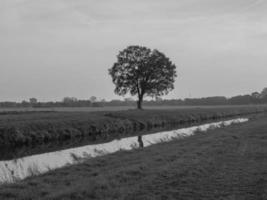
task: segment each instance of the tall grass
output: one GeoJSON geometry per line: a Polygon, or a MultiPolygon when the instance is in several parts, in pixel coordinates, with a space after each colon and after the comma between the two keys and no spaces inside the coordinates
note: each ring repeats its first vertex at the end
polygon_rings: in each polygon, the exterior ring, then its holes
{"type": "Polygon", "coordinates": [[[140,131],[183,125],[191,123],[202,122],[209,120],[219,120],[219,119],[251,114],[267,112],[267,107],[243,107],[210,108],[197,108],[169,110],[147,110],[141,111],[135,110],[107,112],[75,112],[71,113],[57,112],[36,112],[16,114],[12,113],[10,114],[0,115],[0,146],[13,146],[39,144],[46,143],[50,141],[58,141],[73,140],[76,138],[81,138],[86,137],[89,141],[108,140],[120,137],[128,136],[140,131]]]}

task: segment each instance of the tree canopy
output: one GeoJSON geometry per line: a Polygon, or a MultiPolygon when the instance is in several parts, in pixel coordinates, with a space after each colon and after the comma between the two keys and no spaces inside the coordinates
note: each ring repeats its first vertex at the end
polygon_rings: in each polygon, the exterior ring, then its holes
{"type": "Polygon", "coordinates": [[[144,96],[159,96],[168,94],[174,87],[174,83],[176,75],[176,66],[161,52],[157,50],[152,50],[146,47],[140,46],[130,46],[125,49],[119,52],[117,57],[117,61],[109,71],[109,74],[112,76],[112,80],[115,85],[115,92],[119,95],[124,95],[128,93],[132,95],[137,95],[138,99],[138,108],[141,109],[144,96]]]}

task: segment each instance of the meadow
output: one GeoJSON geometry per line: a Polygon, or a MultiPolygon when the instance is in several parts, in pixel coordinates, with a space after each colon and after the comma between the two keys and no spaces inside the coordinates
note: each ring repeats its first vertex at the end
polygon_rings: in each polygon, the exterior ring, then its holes
{"type": "MultiPolygon", "coordinates": [[[[98,112],[105,111],[103,112],[114,111],[125,111],[136,108],[136,106],[105,106],[101,107],[42,107],[26,107],[6,108],[0,108],[0,114],[3,113],[7,113],[30,112],[98,112]]],[[[176,110],[183,109],[204,108],[224,108],[235,107],[233,108],[242,107],[255,107],[255,106],[256,105],[211,105],[201,106],[197,105],[193,106],[169,106],[165,105],[157,106],[148,106],[144,105],[144,109],[147,110],[176,110]]],[[[262,107],[267,107],[267,105],[261,104],[257,105],[256,106],[256,107],[262,107]]]]}
{"type": "Polygon", "coordinates": [[[219,120],[225,118],[237,117],[243,115],[262,113],[267,112],[267,106],[232,106],[228,107],[191,107],[187,108],[183,107],[178,109],[157,109],[135,110],[108,111],[88,112],[68,112],[40,111],[12,111],[0,113],[0,146],[15,146],[32,145],[48,143],[54,141],[61,141],[74,140],[80,138],[85,138],[89,141],[106,141],[127,136],[138,134],[145,131],[151,131],[166,128],[174,128],[194,123],[198,123],[210,120],[219,120]]]}
{"type": "Polygon", "coordinates": [[[266,148],[267,142],[267,115],[263,114],[255,117],[246,123],[209,131],[205,133],[200,133],[190,137],[127,152],[123,151],[113,154],[88,160],[84,163],[59,169],[37,177],[32,177],[15,184],[0,186],[0,199],[12,200],[33,199],[63,199],[67,200],[90,199],[127,199],[131,200],[138,199],[151,199],[155,200],[166,199],[181,199],[185,200],[200,199],[210,200],[217,199],[267,199],[267,152],[266,148]]]}

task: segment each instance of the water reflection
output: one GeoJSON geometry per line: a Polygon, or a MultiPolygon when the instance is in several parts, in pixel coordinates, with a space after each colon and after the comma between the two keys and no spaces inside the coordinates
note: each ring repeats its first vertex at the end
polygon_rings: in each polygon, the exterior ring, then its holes
{"type": "MultiPolygon", "coordinates": [[[[127,134],[122,135],[124,136],[117,135],[113,135],[109,138],[105,138],[101,137],[94,138],[89,136],[73,138],[69,140],[59,141],[50,141],[47,143],[38,144],[34,145],[16,146],[0,146],[0,161],[15,159],[27,156],[45,153],[58,151],[76,147],[84,146],[88,145],[106,143],[111,141],[115,139],[119,139],[122,137],[138,136],[139,135],[135,132],[130,132],[127,134]]],[[[157,130],[157,132],[174,130],[180,128],[184,128],[189,127],[201,124],[198,122],[187,122],[189,123],[179,124],[181,125],[173,124],[167,124],[163,127],[157,127],[156,132],[157,130]]],[[[143,130],[141,134],[147,134],[154,133],[155,131],[156,130],[150,127],[145,127],[147,128],[143,130]]],[[[206,123],[214,122],[214,120],[207,120],[206,123]]],[[[137,132],[140,134],[141,130],[137,132]]]]}
{"type": "Polygon", "coordinates": [[[137,148],[141,148],[146,147],[150,145],[173,140],[175,138],[180,138],[192,135],[198,131],[206,131],[211,128],[218,128],[222,126],[228,126],[234,123],[243,123],[249,120],[246,118],[239,118],[237,119],[224,121],[222,122],[217,122],[175,130],[169,131],[160,132],[141,136],[141,135],[114,140],[110,142],[101,144],[95,144],[89,145],[58,151],[36,155],[24,157],[17,159],[10,160],[6,161],[0,161],[0,183],[8,183],[23,179],[30,176],[35,175],[41,174],[51,170],[63,167],[63,166],[75,164],[82,162],[86,159],[104,155],[116,152],[122,150],[131,150],[137,148]]]}
{"type": "Polygon", "coordinates": [[[140,134],[138,137],[139,148],[143,148],[144,146],[142,139],[142,136],[140,134]]]}

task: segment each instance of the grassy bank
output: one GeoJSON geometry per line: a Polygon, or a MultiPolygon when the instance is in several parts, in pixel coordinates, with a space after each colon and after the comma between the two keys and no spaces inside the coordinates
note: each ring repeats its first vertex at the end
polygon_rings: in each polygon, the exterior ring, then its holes
{"type": "Polygon", "coordinates": [[[47,143],[51,141],[59,141],[72,140],[85,137],[90,141],[103,141],[113,139],[119,137],[125,137],[143,131],[155,130],[161,128],[182,126],[189,123],[203,122],[209,120],[216,120],[229,117],[235,117],[243,115],[265,112],[267,111],[266,107],[259,106],[239,107],[201,108],[189,108],[173,110],[146,110],[142,111],[134,110],[111,112],[42,112],[16,113],[4,114],[0,115],[0,146],[14,146],[38,144],[47,143]]]}
{"type": "Polygon", "coordinates": [[[136,199],[181,199],[185,200],[194,199],[252,199],[254,200],[267,198],[267,127],[267,116],[265,116],[241,125],[235,125],[226,128],[208,131],[207,133],[197,134],[191,137],[163,144],[155,145],[144,149],[127,152],[121,152],[114,154],[89,160],[85,163],[60,169],[38,177],[33,177],[16,184],[3,186],[0,189],[0,199],[63,199],[67,200],[86,199],[127,199],[131,200],[136,199]]]}

